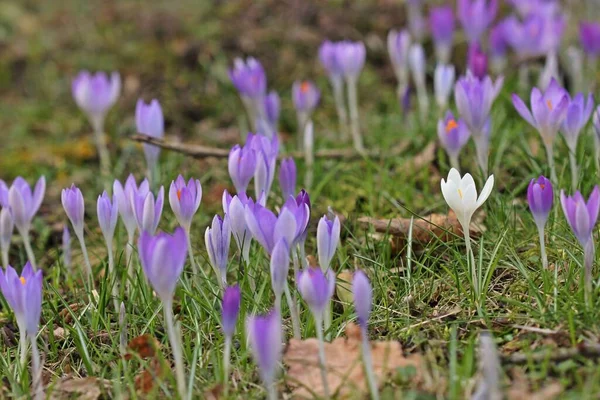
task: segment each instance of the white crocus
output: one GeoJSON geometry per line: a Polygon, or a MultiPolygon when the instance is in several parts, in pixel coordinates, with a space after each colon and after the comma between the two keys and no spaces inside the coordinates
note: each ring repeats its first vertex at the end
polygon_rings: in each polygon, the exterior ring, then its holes
{"type": "Polygon", "coordinates": [[[494,175],[489,176],[481,192],[478,197],[475,183],[471,175],[467,173],[462,177],[456,169],[452,168],[449,173],[447,180],[441,179],[441,188],[443,196],[449,206],[455,213],[462,227],[466,246],[467,256],[470,261],[470,267],[473,287],[478,300],[480,293],[480,286],[476,272],[474,256],[471,247],[469,229],[472,217],[475,212],[487,199],[491,193],[494,183],[494,175]]]}

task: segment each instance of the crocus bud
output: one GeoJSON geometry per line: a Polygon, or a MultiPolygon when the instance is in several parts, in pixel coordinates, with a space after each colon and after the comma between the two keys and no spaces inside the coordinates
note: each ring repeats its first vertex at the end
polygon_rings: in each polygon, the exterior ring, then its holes
{"type": "Polygon", "coordinates": [[[266,93],[267,82],[265,72],[259,61],[249,56],[245,61],[239,57],[234,60],[234,67],[229,72],[229,77],[241,96],[253,99],[262,98],[266,93]]]}
{"type": "Polygon", "coordinates": [[[352,289],[354,305],[357,316],[358,322],[362,329],[366,329],[372,305],[372,289],[368,278],[364,272],[358,269],[353,275],[352,289]]]}
{"type": "Polygon", "coordinates": [[[331,298],[335,289],[335,275],[330,268],[326,273],[315,267],[310,267],[303,270],[299,275],[297,280],[298,290],[314,315],[316,319],[321,318],[325,309],[331,298]]]}
{"type": "Polygon", "coordinates": [[[338,61],[343,74],[346,79],[357,79],[361,72],[364,66],[366,55],[366,50],[363,42],[342,41],[337,44],[336,53],[336,58],[338,61]]]}
{"type": "Polygon", "coordinates": [[[71,236],[67,224],[65,224],[63,228],[62,241],[63,262],[65,267],[70,271],[71,263],[71,236]]]}
{"type": "Polygon", "coordinates": [[[466,125],[462,119],[457,120],[450,110],[445,114],[445,118],[438,121],[437,132],[440,142],[448,154],[452,158],[456,158],[461,150],[468,141],[470,136],[470,133],[466,125]]]}
{"type": "Polygon", "coordinates": [[[111,245],[115,230],[118,217],[118,202],[115,195],[113,195],[112,202],[105,190],[102,195],[98,197],[97,204],[97,214],[100,228],[106,241],[109,246],[111,245]]]}
{"type": "Polygon", "coordinates": [[[87,71],[82,71],[72,80],[72,94],[76,103],[88,116],[95,130],[101,132],[103,128],[103,124],[105,116],[109,109],[116,101],[120,93],[121,87],[121,80],[118,72],[112,72],[110,78],[103,72],[98,72],[95,74],[91,74],[87,71]]]}
{"type": "Polygon", "coordinates": [[[439,108],[443,110],[447,108],[449,98],[454,88],[455,74],[455,70],[453,65],[449,65],[437,64],[434,75],[434,88],[436,101],[439,108]]]}
{"type": "Polygon", "coordinates": [[[400,31],[392,30],[388,33],[387,42],[387,46],[390,59],[392,63],[395,74],[399,82],[406,82],[408,78],[408,72],[409,68],[408,61],[408,57],[411,41],[410,35],[407,30],[400,31]]]}
{"type": "Polygon", "coordinates": [[[152,192],[143,193],[143,191],[134,192],[131,200],[132,204],[133,213],[135,217],[138,228],[141,233],[145,231],[151,234],[154,234],[158,226],[162,213],[164,201],[164,187],[161,185],[156,200],[152,192]]]}
{"type": "Polygon", "coordinates": [[[586,203],[586,201],[578,190],[573,196],[568,196],[561,190],[560,198],[564,214],[576,237],[580,243],[584,248],[592,238],[593,229],[597,221],[600,208],[600,190],[596,184],[586,203]]]}
{"type": "Polygon", "coordinates": [[[482,80],[487,74],[488,65],[487,56],[482,50],[480,44],[475,42],[470,44],[468,51],[468,57],[467,61],[468,69],[474,76],[482,80]]]}
{"type": "Polygon", "coordinates": [[[227,191],[224,191],[223,198],[223,209],[225,214],[229,216],[230,225],[232,233],[238,247],[238,250],[242,252],[242,255],[247,264],[249,261],[249,251],[252,239],[252,235],[247,226],[245,218],[245,210],[246,204],[251,204],[252,208],[254,204],[252,199],[248,197],[243,193],[231,197],[227,191]]]}
{"type": "Polygon", "coordinates": [[[64,209],[71,223],[76,234],[81,235],[83,234],[84,226],[84,199],[79,187],[78,189],[74,184],[69,188],[63,189],[61,195],[61,201],[64,209]]]}
{"type": "Polygon", "coordinates": [[[452,47],[453,37],[455,26],[453,6],[449,5],[444,6],[434,7],[430,9],[429,18],[430,31],[431,31],[435,44],[435,48],[436,58],[439,63],[445,64],[450,61],[450,54],[452,47]]]}
{"type": "Polygon", "coordinates": [[[182,227],[177,227],[172,235],[167,233],[161,232],[154,236],[146,231],[142,231],[138,243],[139,256],[143,271],[154,290],[163,303],[170,304],[178,280],[185,264],[188,251],[186,234],[182,227]]]}
{"type": "Polygon", "coordinates": [[[282,326],[280,314],[274,310],[268,314],[263,316],[252,316],[247,318],[246,325],[246,334],[253,354],[253,358],[259,369],[262,381],[267,388],[271,387],[274,383],[275,378],[277,374],[282,354],[282,326]]]}
{"type": "MultiPolygon", "coordinates": [[[[164,138],[164,119],[162,109],[157,99],[153,99],[148,105],[141,99],[139,99],[136,106],[136,111],[135,115],[136,119],[136,128],[139,133],[156,138],[164,138]]],[[[160,147],[144,143],[143,146],[146,160],[149,170],[152,170],[156,167],[160,153],[160,147]]]]}
{"type": "Polygon", "coordinates": [[[222,303],[222,328],[225,336],[232,337],[235,332],[235,328],[241,304],[241,291],[239,285],[225,287],[222,303]]]}
{"type": "Polygon", "coordinates": [[[268,196],[275,176],[275,171],[277,158],[279,151],[279,144],[277,134],[270,139],[263,135],[258,135],[248,134],[246,146],[248,146],[256,151],[256,169],[254,173],[255,194],[257,199],[260,199],[263,194],[265,195],[265,201],[268,196]]]}
{"type": "Polygon", "coordinates": [[[336,216],[330,219],[326,214],[319,221],[317,229],[317,245],[319,264],[324,273],[330,266],[330,264],[339,243],[340,237],[340,222],[338,217],[336,216]]]}
{"type": "Polygon", "coordinates": [[[41,312],[42,298],[42,270],[35,272],[29,262],[27,262],[20,277],[11,266],[6,266],[4,273],[0,267],[0,289],[10,307],[11,307],[17,320],[17,324],[22,335],[34,336],[37,334],[41,312]]]}
{"type": "Polygon", "coordinates": [[[551,181],[541,175],[538,179],[532,179],[529,184],[527,192],[527,197],[530,209],[533,215],[535,222],[541,230],[545,225],[553,204],[553,187],[551,181]]]}
{"type": "Polygon", "coordinates": [[[282,159],[280,164],[279,181],[282,192],[283,200],[287,199],[291,196],[295,196],[296,180],[296,166],[293,158],[291,157],[282,159]]]}
{"type": "Polygon", "coordinates": [[[257,162],[257,156],[255,150],[247,146],[242,147],[236,144],[230,151],[228,159],[228,168],[229,174],[238,193],[245,193],[248,185],[255,173],[257,162]]]}
{"type": "Polygon", "coordinates": [[[588,56],[592,58],[596,58],[600,56],[600,23],[596,22],[585,22],[580,22],[580,27],[579,31],[581,44],[585,52],[588,56]]]}
{"type": "Polygon", "coordinates": [[[331,80],[341,80],[342,74],[343,73],[339,62],[337,56],[337,43],[327,40],[321,44],[319,48],[319,59],[321,64],[326,71],[328,75],[331,80]]]}
{"type": "Polygon", "coordinates": [[[292,87],[292,100],[297,112],[302,113],[311,114],[319,103],[320,97],[320,91],[312,81],[305,80],[303,81],[295,81],[292,87]]]}
{"type": "MultiPolygon", "coordinates": [[[[8,208],[4,206],[0,211],[0,250],[3,255],[8,253],[14,228],[14,224],[12,216],[8,208]]],[[[5,264],[5,260],[3,260],[3,264],[5,264]]]]}
{"type": "Polygon", "coordinates": [[[425,85],[425,70],[426,66],[425,62],[425,56],[423,48],[421,44],[416,43],[411,46],[409,50],[408,56],[408,60],[410,68],[414,81],[417,86],[425,85]]]}
{"type": "Polygon", "coordinates": [[[273,90],[266,96],[264,102],[265,116],[267,121],[270,125],[273,130],[277,132],[277,127],[279,119],[280,113],[280,98],[276,91],[273,90]]]}
{"type": "Polygon", "coordinates": [[[216,214],[213,219],[211,227],[207,227],[205,234],[205,242],[211,265],[220,278],[223,285],[226,284],[227,267],[230,243],[231,233],[228,216],[226,213],[224,218],[216,214]]]}
{"type": "MultiPolygon", "coordinates": [[[[290,250],[287,242],[284,237],[275,244],[271,257],[270,264],[271,279],[272,287],[277,299],[280,299],[284,291],[287,280],[289,270],[290,258],[290,250]]],[[[278,303],[275,307],[279,307],[278,303]]]]}
{"type": "Polygon", "coordinates": [[[46,185],[45,178],[42,176],[36,183],[33,193],[30,186],[21,176],[16,178],[5,196],[13,218],[14,224],[21,235],[26,235],[29,231],[31,224],[33,218],[39,209],[44,197],[46,185]]]}
{"type": "Polygon", "coordinates": [[[506,64],[506,55],[509,44],[506,37],[506,25],[504,21],[492,27],[489,37],[489,44],[491,68],[494,73],[497,74],[501,73],[506,64]]]}
{"type": "Polygon", "coordinates": [[[114,181],[113,187],[113,191],[117,201],[119,213],[129,235],[132,236],[137,227],[137,223],[133,208],[132,200],[136,194],[144,196],[149,192],[149,183],[147,180],[143,180],[138,188],[134,175],[130,174],[127,179],[124,186],[117,180],[114,181]]]}
{"type": "Polygon", "coordinates": [[[191,226],[192,220],[200,205],[202,197],[202,187],[199,180],[190,178],[186,184],[185,180],[180,174],[176,180],[171,182],[169,193],[169,202],[179,224],[188,232],[191,226]]]}

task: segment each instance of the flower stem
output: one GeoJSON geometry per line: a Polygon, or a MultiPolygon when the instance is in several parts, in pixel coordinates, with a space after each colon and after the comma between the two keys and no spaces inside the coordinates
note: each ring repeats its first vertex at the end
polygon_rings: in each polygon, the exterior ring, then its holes
{"type": "Polygon", "coordinates": [[[463,232],[464,236],[469,267],[471,275],[472,283],[475,294],[476,300],[477,305],[479,305],[480,290],[479,285],[475,264],[475,260],[471,245],[469,227],[463,227],[463,232]]]}
{"type": "Polygon", "coordinates": [[[357,82],[356,78],[352,77],[347,79],[348,104],[349,104],[350,120],[351,132],[354,145],[357,152],[362,154],[364,151],[363,139],[361,135],[360,128],[360,122],[358,108],[357,82]]]}
{"type": "Polygon", "coordinates": [[[576,158],[574,152],[570,151],[569,152],[569,157],[571,173],[572,181],[572,188],[573,192],[576,191],[577,187],[578,179],[578,168],[576,158]]]}
{"type": "Polygon", "coordinates": [[[185,376],[182,351],[180,340],[176,332],[174,318],[172,310],[172,301],[170,301],[165,303],[163,307],[164,311],[165,322],[167,326],[167,331],[174,358],[177,386],[180,399],[187,399],[187,390],[185,380],[185,376]]]}
{"type": "Polygon", "coordinates": [[[341,78],[333,78],[331,80],[338,119],[339,123],[340,131],[340,138],[345,142],[348,138],[348,118],[346,110],[344,97],[343,86],[343,82],[341,78]]]}
{"type": "Polygon", "coordinates": [[[35,335],[30,335],[31,346],[32,350],[32,371],[31,369],[32,385],[33,399],[38,400],[42,400],[46,397],[43,389],[42,374],[41,360],[37,345],[36,339],[35,335]]]}
{"type": "Polygon", "coordinates": [[[458,158],[458,154],[453,154],[449,155],[450,164],[451,168],[455,168],[456,170],[460,171],[460,167],[458,158]]]}
{"type": "Polygon", "coordinates": [[[542,263],[544,270],[548,270],[548,262],[545,244],[544,226],[542,225],[543,226],[538,226],[538,230],[540,245],[540,249],[542,261],[542,263]]]}
{"type": "Polygon", "coordinates": [[[84,239],[83,234],[83,232],[75,232],[79,242],[84,258],[86,269],[85,268],[86,276],[87,278],[93,281],[92,278],[92,269],[84,239]]]}
{"type": "Polygon", "coordinates": [[[585,300],[588,307],[592,305],[592,275],[592,271],[594,259],[595,251],[593,240],[593,237],[590,237],[590,239],[584,247],[584,274],[585,296],[585,300]]]}
{"type": "Polygon", "coordinates": [[[27,339],[26,330],[24,326],[19,326],[19,330],[20,338],[19,342],[20,362],[20,367],[23,368],[26,366],[27,358],[27,339]]]}
{"type": "Polygon", "coordinates": [[[313,129],[305,129],[312,123],[309,119],[305,125],[304,132],[304,147],[305,163],[306,167],[304,183],[305,188],[309,191],[312,186],[313,178],[314,152],[314,134],[313,129]]]}
{"type": "Polygon", "coordinates": [[[332,320],[331,299],[326,306],[324,312],[324,327],[325,337],[327,341],[331,340],[331,334],[330,329],[332,321],[332,320]]]}
{"type": "Polygon", "coordinates": [[[327,378],[325,353],[322,322],[322,316],[315,316],[316,330],[318,341],[318,349],[319,363],[324,393],[324,399],[330,399],[330,393],[329,386],[327,378]]]}
{"type": "Polygon", "coordinates": [[[553,149],[553,144],[551,143],[547,143],[545,140],[544,143],[546,151],[548,164],[550,168],[551,174],[551,181],[555,184],[559,183],[558,182],[554,160],[553,149]]]}
{"type": "Polygon", "coordinates": [[[2,248],[2,265],[5,267],[9,265],[9,259],[8,255],[9,249],[7,246],[6,248],[2,248]]]}
{"type": "Polygon", "coordinates": [[[370,343],[368,339],[368,335],[366,326],[362,327],[361,325],[362,349],[362,357],[365,370],[368,382],[371,398],[373,400],[379,400],[379,395],[378,388],[376,380],[374,373],[372,359],[371,354],[370,343]]]}
{"type": "Polygon", "coordinates": [[[29,238],[29,233],[30,232],[26,231],[24,232],[20,232],[20,233],[22,237],[26,253],[29,261],[34,271],[37,271],[37,265],[34,253],[33,252],[29,238]]]}
{"type": "Polygon", "coordinates": [[[108,149],[104,132],[104,116],[92,118],[91,122],[93,130],[94,138],[100,161],[101,174],[104,182],[105,190],[110,193],[111,186],[110,183],[110,175],[111,169],[110,154],[108,149]]]}
{"type": "Polygon", "coordinates": [[[292,297],[287,281],[284,288],[285,295],[290,311],[292,322],[293,334],[295,339],[301,339],[300,323],[299,320],[298,310],[296,306],[296,301],[292,297]]]}
{"type": "MultiPolygon", "coordinates": [[[[198,267],[195,261],[191,242],[191,238],[190,229],[189,227],[185,227],[186,237],[187,239],[188,251],[193,272],[196,275],[198,272],[198,267]]],[[[226,279],[226,277],[223,278],[226,279]]]]}
{"type": "Polygon", "coordinates": [[[268,400],[277,400],[277,393],[276,388],[274,383],[269,383],[268,388],[267,386],[268,394],[268,400]]]}
{"type": "Polygon", "coordinates": [[[128,273],[128,286],[133,283],[134,273],[134,269],[132,260],[134,244],[135,229],[127,230],[128,237],[126,247],[126,262],[128,273]]]}
{"type": "Polygon", "coordinates": [[[228,335],[225,336],[224,354],[223,358],[224,372],[223,382],[224,392],[224,397],[227,398],[229,386],[228,384],[229,382],[230,355],[231,351],[231,337],[228,335]]]}
{"type": "Polygon", "coordinates": [[[114,307],[117,314],[119,313],[119,304],[118,300],[119,294],[116,277],[114,271],[114,257],[111,243],[107,241],[108,261],[109,273],[110,277],[109,281],[110,283],[112,279],[112,292],[114,307]]]}
{"type": "Polygon", "coordinates": [[[480,167],[483,173],[484,181],[488,174],[488,160],[489,140],[483,132],[478,135],[474,136],[474,140],[476,149],[477,160],[480,167]]]}

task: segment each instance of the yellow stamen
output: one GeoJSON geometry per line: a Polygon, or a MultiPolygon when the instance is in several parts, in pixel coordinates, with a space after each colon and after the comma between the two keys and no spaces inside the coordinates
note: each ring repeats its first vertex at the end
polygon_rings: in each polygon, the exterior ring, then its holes
{"type": "Polygon", "coordinates": [[[457,122],[453,119],[451,119],[446,123],[445,130],[447,134],[451,132],[450,131],[457,128],[458,126],[457,122]]]}
{"type": "Polygon", "coordinates": [[[463,194],[461,190],[462,189],[458,189],[458,193],[461,199],[463,198],[463,194]]]}
{"type": "Polygon", "coordinates": [[[20,277],[19,279],[22,285],[25,285],[26,281],[27,280],[23,277],[20,277]]]}
{"type": "Polygon", "coordinates": [[[553,109],[553,105],[551,100],[547,100],[546,104],[547,104],[548,109],[551,110],[553,109]]]}

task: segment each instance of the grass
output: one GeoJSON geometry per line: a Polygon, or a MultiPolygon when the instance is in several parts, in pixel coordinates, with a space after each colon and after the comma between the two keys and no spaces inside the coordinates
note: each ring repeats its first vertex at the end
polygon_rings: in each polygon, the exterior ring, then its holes
{"type": "MultiPolygon", "coordinates": [[[[121,393],[128,393],[146,361],[121,359],[118,317],[110,298],[111,286],[117,280],[126,309],[128,339],[147,333],[160,341],[162,357],[171,357],[160,305],[139,269],[125,298],[124,229],[120,223],[115,240],[117,276],[109,278],[103,240],[95,218],[95,198],[101,191],[89,128],[70,98],[69,80],[79,68],[120,69],[125,81],[124,95],[108,117],[115,177],[123,180],[130,171],[141,178],[144,170],[142,150],[125,139],[133,130],[133,106],[138,95],[159,97],[165,111],[169,136],[228,148],[240,135],[228,140],[226,127],[244,127],[243,109],[225,75],[232,57],[248,51],[259,56],[266,66],[272,87],[282,90],[283,106],[282,132],[295,132],[289,89],[293,78],[315,77],[324,94],[323,105],[316,113],[315,130],[318,148],[343,147],[335,138],[335,113],[329,87],[313,60],[318,42],[325,36],[336,37],[325,26],[311,24],[317,34],[295,42],[278,39],[287,20],[263,31],[252,13],[244,23],[251,44],[237,41],[241,33],[227,25],[248,10],[264,16],[264,5],[251,7],[242,3],[205,7],[196,2],[185,9],[168,8],[159,1],[150,9],[132,1],[117,5],[53,6],[31,2],[0,6],[0,32],[10,44],[7,54],[0,62],[0,86],[6,91],[0,116],[4,139],[0,170],[7,181],[20,174],[31,180],[44,173],[49,183],[45,202],[33,229],[34,250],[45,275],[44,300],[39,344],[45,346],[44,374],[51,388],[63,376],[91,376],[109,379],[121,393]],[[73,182],[80,185],[86,198],[86,237],[96,278],[96,294],[82,284],[77,243],[73,239],[74,271],[67,270],[60,259],[60,225],[66,221],[59,200],[59,190],[73,182]],[[17,43],[26,43],[19,54],[17,43]],[[298,54],[289,52],[297,44],[298,54]]],[[[406,248],[396,249],[385,236],[381,241],[356,224],[357,216],[408,217],[448,211],[439,189],[439,180],[448,173],[447,160],[439,148],[432,164],[409,172],[405,164],[435,137],[435,117],[419,122],[415,112],[405,117],[398,114],[391,71],[382,50],[376,46],[358,85],[366,147],[386,149],[403,140],[409,144],[401,157],[351,161],[317,160],[311,197],[314,217],[324,214],[329,206],[347,217],[333,267],[336,272],[360,268],[366,270],[374,286],[374,305],[370,328],[372,339],[400,340],[406,352],[423,353],[430,381],[418,385],[399,372],[382,391],[382,398],[464,398],[473,391],[477,377],[477,335],[484,328],[492,331],[501,355],[546,353],[548,358],[518,366],[506,362],[502,383],[506,389],[524,379],[533,392],[557,381],[564,389],[563,398],[595,398],[600,392],[600,367],[596,361],[579,356],[559,363],[551,361],[552,353],[585,341],[599,342],[600,299],[596,284],[591,308],[585,305],[581,275],[583,254],[556,203],[546,229],[548,260],[557,269],[558,285],[555,296],[554,271],[542,271],[535,225],[527,209],[525,192],[529,179],[548,172],[542,147],[533,153],[530,144],[538,142],[537,134],[516,115],[508,97],[517,87],[511,75],[494,107],[490,165],[497,184],[484,207],[486,232],[473,243],[486,294],[481,316],[477,312],[470,288],[462,236],[446,242],[438,240],[413,249],[409,259],[406,248]],[[542,328],[542,334],[522,327],[542,328]]],[[[175,295],[175,312],[183,333],[183,351],[196,399],[222,382],[222,356],[224,340],[219,330],[220,293],[204,249],[203,232],[215,212],[222,212],[220,193],[230,186],[224,160],[195,161],[164,151],[161,160],[161,184],[168,185],[179,173],[200,178],[205,196],[192,228],[193,255],[208,276],[192,276],[188,265],[175,295]]],[[[241,285],[244,303],[232,350],[231,398],[262,398],[266,397],[243,336],[243,316],[269,310],[273,301],[266,255],[254,244],[250,271],[243,271],[232,246],[228,279],[241,285]],[[254,274],[257,290],[250,290],[247,274],[254,274]]],[[[17,348],[9,338],[0,343],[0,373],[4,377],[2,397],[27,397],[30,383],[27,372],[16,369],[17,348]]],[[[586,196],[598,180],[591,151],[593,138],[585,131],[576,156],[580,165],[579,187],[586,196]]],[[[353,317],[352,307],[335,300],[331,336],[340,336],[353,317]]],[[[567,146],[558,142],[556,156],[560,188],[571,188],[567,146]]],[[[373,32],[381,38],[388,27],[402,22],[385,18],[387,10],[378,10],[375,19],[385,23],[360,22],[361,32],[373,32]]],[[[476,168],[474,149],[470,143],[461,157],[462,170],[474,173],[480,189],[483,180],[476,168]]],[[[11,263],[19,268],[27,258],[16,234],[10,254],[11,263]]],[[[315,337],[314,321],[304,306],[301,312],[302,337],[315,337]]],[[[174,393],[174,378],[168,372],[153,394],[154,398],[174,393]]],[[[345,36],[361,37],[348,27],[364,9],[349,10],[346,22],[337,20],[345,36]]],[[[2,298],[2,320],[5,336],[14,331],[13,316],[2,298]]],[[[177,223],[167,205],[158,229],[172,231],[177,223]]],[[[307,254],[316,254],[313,220],[307,244],[307,254]]],[[[268,206],[277,207],[282,203],[276,183],[268,206]]],[[[288,338],[292,329],[285,301],[283,311],[288,338]]],[[[335,15],[336,5],[323,6],[325,15],[335,15]]],[[[288,149],[296,141],[285,134],[288,149]]],[[[298,161],[300,183],[305,167],[298,161]]],[[[285,374],[280,380],[280,389],[285,391],[285,374]]]]}

